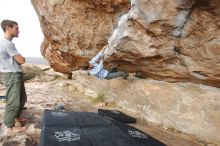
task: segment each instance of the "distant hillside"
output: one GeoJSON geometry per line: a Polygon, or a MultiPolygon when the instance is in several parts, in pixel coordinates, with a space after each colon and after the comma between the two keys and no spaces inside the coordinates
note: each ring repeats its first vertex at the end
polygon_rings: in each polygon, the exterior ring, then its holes
{"type": "Polygon", "coordinates": [[[47,60],[42,57],[26,57],[26,63],[35,64],[48,64],[47,60]]]}

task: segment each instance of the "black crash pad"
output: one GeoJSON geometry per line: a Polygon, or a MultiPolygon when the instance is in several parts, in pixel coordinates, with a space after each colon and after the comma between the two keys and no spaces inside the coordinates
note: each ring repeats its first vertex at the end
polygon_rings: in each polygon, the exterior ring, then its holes
{"type": "Polygon", "coordinates": [[[41,125],[42,127],[49,126],[69,127],[75,127],[83,125],[85,128],[85,126],[102,125],[108,125],[109,120],[106,119],[100,116],[96,113],[88,112],[73,112],[63,111],[49,110],[45,110],[42,116],[42,120],[41,125]]]}
{"type": "Polygon", "coordinates": [[[42,117],[42,128],[40,142],[40,146],[165,146],[164,144],[144,133],[133,127],[127,125],[123,123],[100,116],[96,113],[76,112],[67,112],[61,111],[45,110],[42,117]]]}
{"type": "Polygon", "coordinates": [[[115,125],[122,131],[132,139],[141,145],[141,144],[147,146],[162,146],[162,143],[156,139],[146,134],[142,131],[132,126],[125,124],[122,123],[117,121],[112,121],[114,124],[115,125]]]}
{"type": "Polygon", "coordinates": [[[123,123],[136,123],[136,119],[121,112],[117,110],[110,110],[102,109],[98,109],[98,114],[105,117],[110,118],[114,120],[119,121],[123,123]]]}

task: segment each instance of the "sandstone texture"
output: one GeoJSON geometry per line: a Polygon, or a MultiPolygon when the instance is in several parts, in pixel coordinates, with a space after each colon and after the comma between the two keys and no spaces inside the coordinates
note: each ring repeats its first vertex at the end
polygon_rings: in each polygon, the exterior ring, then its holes
{"type": "Polygon", "coordinates": [[[173,128],[182,132],[190,134],[201,140],[220,145],[220,124],[220,100],[219,102],[220,93],[219,89],[220,85],[220,0],[171,0],[167,1],[161,0],[84,0],[32,0],[33,5],[38,15],[45,38],[41,46],[42,55],[48,60],[51,67],[56,71],[67,74],[73,74],[73,83],[76,88],[90,97],[101,97],[105,95],[108,102],[116,102],[120,107],[138,114],[147,121],[169,128],[173,128]],[[98,80],[94,77],[89,77],[81,72],[78,75],[72,72],[80,69],[84,63],[93,58],[105,45],[105,68],[115,67],[131,73],[136,72],[140,78],[147,78],[145,79],[130,79],[127,81],[121,79],[107,80],[98,80]],[[176,82],[170,83],[163,81],[176,82]]]}
{"type": "MultiPolygon", "coordinates": [[[[24,67],[30,71],[26,72],[27,76],[32,76],[32,72],[30,70],[41,72],[44,70],[44,73],[39,74],[30,80],[30,79],[25,82],[25,85],[28,98],[27,102],[25,106],[27,109],[22,112],[22,117],[29,119],[29,122],[21,123],[27,127],[26,131],[15,135],[7,136],[5,133],[5,128],[3,120],[5,105],[5,100],[0,98],[0,146],[39,146],[40,144],[41,123],[42,117],[42,112],[46,109],[56,109],[59,105],[63,105],[63,106],[66,111],[83,112],[97,112],[97,108],[105,108],[110,109],[119,110],[126,114],[135,117],[138,123],[132,124],[147,134],[159,140],[168,146],[207,146],[207,144],[210,144],[210,140],[208,141],[202,140],[194,137],[188,134],[180,132],[172,128],[167,129],[158,125],[147,122],[140,117],[143,115],[141,112],[137,113],[134,108],[130,108],[130,112],[123,106],[117,106],[116,104],[122,105],[119,101],[129,101],[132,99],[126,97],[118,92],[107,94],[105,90],[111,83],[111,86],[116,83],[118,83],[117,90],[125,91],[118,85],[122,85],[128,83],[130,87],[134,80],[124,80],[118,79],[107,82],[101,81],[95,78],[91,78],[83,73],[79,72],[74,73],[75,80],[68,80],[62,77],[57,78],[57,74],[51,70],[45,70],[48,66],[43,66],[29,65],[24,67]],[[101,95],[99,91],[94,89],[96,88],[103,89],[102,94],[103,100],[95,103],[91,101],[95,100],[98,97],[97,94],[101,95]],[[92,83],[92,82],[96,82],[96,84],[89,84],[88,80],[92,83]],[[114,99],[115,104],[110,100],[114,99]],[[103,83],[107,83],[103,87],[103,83]],[[79,81],[80,77],[82,80],[79,81]],[[87,82],[82,81],[87,80],[87,82]],[[87,86],[91,85],[91,87],[87,86]],[[124,109],[120,108],[123,107],[124,109]]],[[[0,83],[0,95],[4,95],[7,89],[0,83]]],[[[142,96],[136,96],[136,100],[137,99],[142,96]]],[[[214,142],[211,146],[216,146],[214,142]]],[[[166,87],[169,83],[165,83],[166,87]]],[[[157,89],[153,91],[158,92],[157,89]]],[[[114,91],[111,89],[110,91],[114,91]]]]}
{"type": "Polygon", "coordinates": [[[38,15],[45,38],[42,44],[41,49],[42,54],[46,57],[52,67],[57,71],[64,73],[71,73],[71,71],[79,69],[82,64],[90,59],[95,55],[100,48],[107,44],[107,41],[115,27],[117,26],[117,23],[121,15],[127,13],[130,5],[127,0],[95,0],[97,1],[85,0],[31,0],[38,15]]]}
{"type": "Polygon", "coordinates": [[[220,2],[217,0],[172,0],[168,1],[160,0],[155,1],[147,0],[98,0],[94,1],[88,0],[50,0],[46,1],[40,0],[32,0],[33,5],[38,15],[45,38],[41,48],[42,53],[47,59],[52,67],[57,71],[70,74],[74,70],[78,70],[85,62],[90,60],[104,45],[108,46],[105,52],[105,67],[114,66],[130,72],[140,72],[143,77],[150,77],[155,79],[175,82],[179,81],[188,82],[195,82],[220,87],[220,48],[220,2]]]}
{"type": "Polygon", "coordinates": [[[72,85],[89,97],[96,98],[102,96],[106,102],[113,102],[123,109],[135,113],[135,115],[140,117],[149,122],[162,126],[167,129],[173,128],[184,133],[190,134],[200,140],[220,145],[220,97],[220,89],[215,87],[192,83],[170,83],[163,81],[157,81],[149,79],[141,79],[131,76],[126,80],[120,78],[109,80],[99,80],[94,77],[89,76],[84,72],[78,71],[73,73],[73,79],[72,85]]]}

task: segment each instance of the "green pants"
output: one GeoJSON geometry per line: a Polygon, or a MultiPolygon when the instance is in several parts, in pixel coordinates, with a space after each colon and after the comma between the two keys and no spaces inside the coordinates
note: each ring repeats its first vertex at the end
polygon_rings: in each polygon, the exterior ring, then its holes
{"type": "Polygon", "coordinates": [[[118,71],[115,72],[108,72],[107,77],[106,75],[105,79],[111,79],[119,77],[123,77],[125,79],[130,75],[126,72],[118,71]]]}
{"type": "Polygon", "coordinates": [[[27,98],[24,84],[23,77],[23,73],[19,72],[14,73],[12,72],[8,73],[4,73],[2,77],[2,81],[3,83],[6,87],[6,106],[4,116],[4,122],[7,127],[13,127],[15,124],[15,119],[20,117],[22,111],[25,103],[27,100],[27,98]]]}

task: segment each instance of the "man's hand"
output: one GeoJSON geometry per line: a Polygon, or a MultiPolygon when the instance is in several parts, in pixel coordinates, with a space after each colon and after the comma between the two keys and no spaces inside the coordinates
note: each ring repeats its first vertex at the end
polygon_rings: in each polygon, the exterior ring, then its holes
{"type": "Polygon", "coordinates": [[[13,57],[17,63],[21,65],[25,63],[25,58],[19,54],[17,55],[16,55],[13,57]]]}

